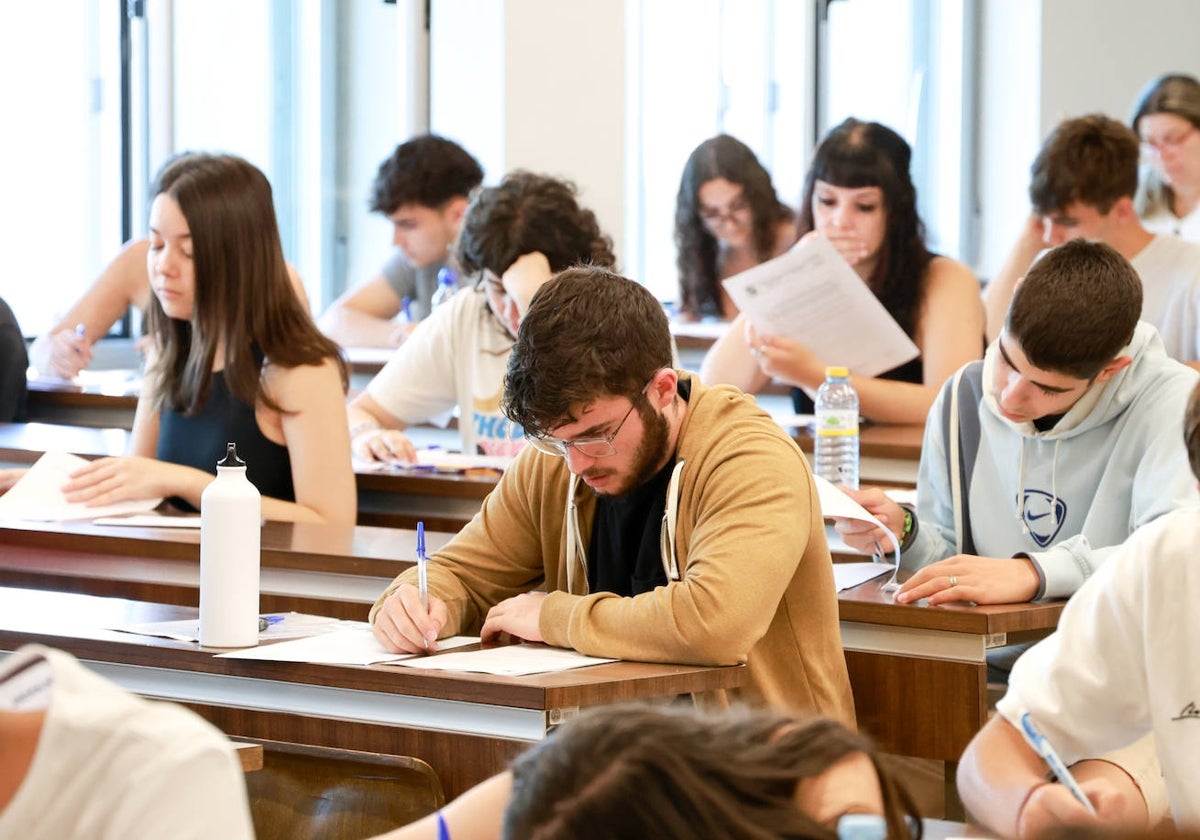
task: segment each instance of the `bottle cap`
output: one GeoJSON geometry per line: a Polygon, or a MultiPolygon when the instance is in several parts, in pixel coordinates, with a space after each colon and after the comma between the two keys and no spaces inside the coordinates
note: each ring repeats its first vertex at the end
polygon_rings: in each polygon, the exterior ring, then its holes
{"type": "Polygon", "coordinates": [[[247,465],[237,456],[236,449],[236,444],[230,441],[227,445],[227,452],[225,457],[217,463],[218,467],[244,467],[247,465]]]}
{"type": "Polygon", "coordinates": [[[438,271],[437,277],[439,284],[446,285],[457,285],[459,277],[459,273],[452,268],[445,266],[438,271]]]}
{"type": "Polygon", "coordinates": [[[825,371],[826,377],[829,378],[847,378],[849,374],[848,368],[841,366],[828,366],[825,371]]]}

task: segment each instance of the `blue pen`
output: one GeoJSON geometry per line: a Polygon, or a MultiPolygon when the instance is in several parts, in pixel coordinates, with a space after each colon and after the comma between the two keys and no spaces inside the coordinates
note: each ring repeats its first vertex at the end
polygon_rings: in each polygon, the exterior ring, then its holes
{"type": "Polygon", "coordinates": [[[425,537],[423,520],[417,522],[417,546],[418,580],[419,595],[422,607],[427,614],[429,609],[428,596],[428,587],[427,570],[428,560],[425,549],[425,537]]]}
{"type": "Polygon", "coordinates": [[[408,296],[403,296],[401,303],[401,314],[406,322],[412,323],[413,319],[412,318],[411,307],[412,299],[408,296]]]}
{"type": "Polygon", "coordinates": [[[1099,816],[1061,758],[1056,752],[1046,737],[1037,726],[1028,712],[1020,717],[1022,732],[1027,742],[1046,762],[1055,776],[1087,810],[1094,818],[1099,816]]]}
{"type": "Polygon", "coordinates": [[[277,614],[273,615],[260,616],[259,621],[259,628],[260,632],[267,630],[269,626],[284,622],[285,615],[277,614]]]}

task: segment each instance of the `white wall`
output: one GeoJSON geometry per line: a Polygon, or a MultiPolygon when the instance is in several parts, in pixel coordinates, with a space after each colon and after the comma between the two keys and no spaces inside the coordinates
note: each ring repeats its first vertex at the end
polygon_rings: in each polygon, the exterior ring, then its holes
{"type": "Polygon", "coordinates": [[[1188,0],[983,0],[982,59],[979,171],[982,248],[978,267],[982,276],[989,277],[1000,267],[1028,211],[1028,168],[1046,134],[1062,119],[1096,111],[1127,121],[1139,89],[1151,78],[1168,71],[1200,75],[1200,2],[1188,0]]]}
{"type": "Polygon", "coordinates": [[[587,3],[549,0],[445,0],[432,3],[430,46],[431,64],[430,129],[458,140],[484,164],[487,183],[495,183],[510,169],[523,167],[575,181],[584,204],[596,212],[603,229],[614,239],[620,257],[624,215],[624,0],[592,0],[587,3]],[[473,64],[487,69],[470,79],[447,71],[463,51],[470,51],[473,64]]]}

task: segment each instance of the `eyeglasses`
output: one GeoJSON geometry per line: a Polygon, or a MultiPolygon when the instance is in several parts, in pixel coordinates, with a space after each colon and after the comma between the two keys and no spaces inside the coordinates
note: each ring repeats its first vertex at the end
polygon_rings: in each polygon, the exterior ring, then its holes
{"type": "Polygon", "coordinates": [[[569,440],[562,440],[545,436],[526,434],[526,440],[541,452],[566,458],[572,449],[585,456],[593,458],[603,458],[615,455],[617,450],[613,443],[639,401],[643,398],[653,381],[653,377],[631,402],[631,406],[613,432],[605,436],[592,438],[569,440]]]}
{"type": "Polygon", "coordinates": [[[1190,125],[1184,129],[1158,138],[1144,138],[1141,142],[1141,148],[1147,153],[1160,153],[1164,150],[1177,148],[1187,141],[1197,130],[1196,125],[1190,125]]]}
{"type": "Polygon", "coordinates": [[[697,214],[704,223],[710,226],[715,226],[723,222],[736,222],[737,215],[743,213],[749,209],[749,204],[745,199],[739,197],[733,201],[724,209],[701,206],[697,214]]]}

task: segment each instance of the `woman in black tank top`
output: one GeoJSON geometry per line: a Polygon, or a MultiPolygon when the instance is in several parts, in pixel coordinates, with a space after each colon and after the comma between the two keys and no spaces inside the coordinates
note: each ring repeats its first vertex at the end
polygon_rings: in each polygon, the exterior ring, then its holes
{"type": "Polygon", "coordinates": [[[346,371],[338,346],[321,334],[292,289],[281,248],[269,184],[258,168],[235,156],[187,153],[168,161],[157,177],[150,214],[148,267],[153,293],[147,317],[154,344],[136,414],[129,457],[100,459],[77,471],[64,489],[70,500],[98,506],[124,500],[169,497],[182,508],[199,509],[200,494],[212,479],[227,442],[235,442],[250,479],[263,495],[263,516],[268,519],[355,523],[356,495],[345,416],[346,371]]]}
{"type": "MultiPolygon", "coordinates": [[[[798,233],[804,238],[825,236],[919,349],[919,357],[877,377],[851,375],[851,382],[858,393],[861,414],[875,421],[895,423],[923,423],[942,383],[964,364],[983,356],[984,316],[977,279],[965,265],[927,250],[910,172],[911,149],[902,137],[884,125],[848,119],[833,129],[816,149],[797,216],[798,233]]],[[[825,377],[825,365],[844,365],[846,360],[821,358],[800,339],[757,332],[744,316],[739,316],[705,358],[700,375],[706,383],[731,383],[749,392],[757,392],[773,378],[815,392],[825,377]]],[[[857,325],[847,319],[845,329],[853,332],[857,325]]]]}

